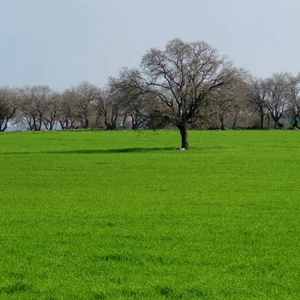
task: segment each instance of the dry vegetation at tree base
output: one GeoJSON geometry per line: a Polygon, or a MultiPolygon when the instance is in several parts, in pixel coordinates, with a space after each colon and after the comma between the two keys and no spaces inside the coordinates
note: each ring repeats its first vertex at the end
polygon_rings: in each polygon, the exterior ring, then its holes
{"type": "Polygon", "coordinates": [[[0,199],[0,299],[229,299],[300,299],[300,263],[299,182],[300,133],[296,131],[189,131],[191,151],[177,151],[180,137],[178,131],[73,131],[69,132],[39,132],[5,133],[0,135],[0,164],[1,168],[0,199]]]}

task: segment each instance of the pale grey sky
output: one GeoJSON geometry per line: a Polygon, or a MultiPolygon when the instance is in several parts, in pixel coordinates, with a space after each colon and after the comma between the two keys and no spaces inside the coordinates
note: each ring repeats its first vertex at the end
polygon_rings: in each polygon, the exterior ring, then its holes
{"type": "Polygon", "coordinates": [[[300,71],[300,0],[154,0],[150,1],[142,0],[0,0],[0,85],[16,86],[46,84],[59,91],[83,81],[88,81],[102,87],[110,76],[117,76],[122,66],[134,67],[139,65],[142,55],[152,47],[164,48],[165,44],[174,38],[178,37],[187,42],[203,40],[219,50],[220,54],[225,54],[239,67],[247,68],[254,76],[265,77],[275,72],[287,71],[296,74],[300,71]]]}

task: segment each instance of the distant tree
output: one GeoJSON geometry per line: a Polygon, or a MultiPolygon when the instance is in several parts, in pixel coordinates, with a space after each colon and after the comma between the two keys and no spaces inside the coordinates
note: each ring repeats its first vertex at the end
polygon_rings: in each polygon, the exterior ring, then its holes
{"type": "Polygon", "coordinates": [[[290,115],[293,120],[293,127],[295,128],[299,128],[298,121],[299,123],[300,113],[300,73],[296,76],[290,76],[289,79],[289,83],[288,104],[288,110],[290,115]]]}
{"type": "Polygon", "coordinates": [[[62,129],[74,129],[78,127],[79,125],[78,115],[77,104],[77,94],[75,88],[71,88],[64,90],[62,94],[61,95],[60,104],[60,108],[57,117],[58,120],[62,129]]]}
{"type": "Polygon", "coordinates": [[[118,126],[118,122],[121,123],[120,119],[122,118],[122,125],[123,127],[124,117],[126,120],[126,113],[123,108],[124,106],[123,102],[124,100],[123,96],[116,88],[114,84],[114,78],[109,78],[108,82],[106,86],[102,91],[101,96],[97,98],[98,119],[103,117],[103,122],[107,130],[115,130],[118,126]]]}
{"type": "Polygon", "coordinates": [[[9,121],[12,120],[16,113],[18,105],[17,98],[17,93],[16,89],[7,87],[1,87],[0,90],[0,131],[4,131],[7,129],[9,121]]]}
{"type": "Polygon", "coordinates": [[[241,75],[240,80],[234,80],[229,84],[220,86],[213,91],[207,104],[209,111],[211,114],[215,113],[219,120],[219,129],[223,130],[227,127],[235,128],[237,125],[238,118],[246,109],[246,85],[241,75]]]}
{"type": "Polygon", "coordinates": [[[76,98],[75,96],[76,101],[76,105],[78,113],[78,119],[80,120],[82,129],[83,128],[89,128],[90,126],[90,118],[93,113],[94,105],[99,97],[100,93],[100,89],[98,88],[94,85],[87,82],[82,82],[75,87],[76,98]]]}
{"type": "Polygon", "coordinates": [[[44,119],[49,107],[50,103],[50,98],[53,92],[48,86],[44,86],[40,85],[41,86],[27,86],[20,89],[19,92],[20,104],[21,116],[28,126],[28,129],[33,130],[41,130],[44,119]]]}
{"type": "Polygon", "coordinates": [[[151,92],[147,87],[144,80],[141,75],[138,69],[133,69],[123,68],[120,72],[119,78],[110,78],[110,85],[114,90],[120,97],[120,102],[123,110],[124,120],[126,119],[130,120],[132,129],[146,128],[154,126],[159,124],[153,119],[162,117],[160,113],[160,103],[159,99],[156,94],[151,92]]]}
{"type": "Polygon", "coordinates": [[[229,126],[233,129],[235,129],[239,127],[244,127],[252,121],[250,119],[252,116],[251,108],[248,102],[247,93],[247,85],[244,79],[242,77],[241,80],[236,82],[236,85],[233,86],[234,96],[235,96],[229,111],[229,113],[231,117],[231,122],[229,126]]]}
{"type": "Polygon", "coordinates": [[[217,50],[204,42],[200,42],[186,43],[179,39],[175,39],[167,43],[165,50],[151,49],[143,56],[141,64],[144,81],[147,85],[147,89],[157,96],[168,112],[168,115],[173,124],[179,129],[181,136],[181,147],[189,150],[188,135],[188,129],[194,117],[200,115],[199,110],[203,101],[210,96],[213,91],[222,86],[231,84],[239,75],[238,70],[228,61],[226,57],[219,55],[217,50]]]}
{"type": "Polygon", "coordinates": [[[48,104],[49,104],[43,118],[43,123],[46,129],[53,130],[56,122],[58,122],[58,116],[60,111],[61,105],[61,94],[57,92],[51,92],[51,93],[48,98],[48,104]]]}
{"type": "Polygon", "coordinates": [[[266,79],[266,106],[274,122],[274,128],[277,129],[278,127],[279,121],[283,114],[287,111],[288,107],[288,103],[290,87],[290,81],[289,83],[290,74],[286,73],[276,73],[271,77],[266,79]]]}
{"type": "Polygon", "coordinates": [[[263,129],[264,127],[264,122],[265,116],[267,112],[267,104],[266,100],[267,94],[267,87],[266,80],[264,79],[260,79],[252,77],[251,77],[248,83],[248,88],[247,95],[250,103],[254,110],[258,112],[260,116],[260,128],[263,129]]]}

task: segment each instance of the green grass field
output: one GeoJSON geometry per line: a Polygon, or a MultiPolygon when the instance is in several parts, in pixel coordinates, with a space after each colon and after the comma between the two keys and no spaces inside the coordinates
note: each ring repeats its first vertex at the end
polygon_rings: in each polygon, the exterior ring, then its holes
{"type": "Polygon", "coordinates": [[[180,137],[177,131],[119,131],[115,132],[87,131],[41,132],[2,133],[0,139],[0,299],[244,299],[300,299],[300,238],[299,183],[300,131],[189,131],[191,151],[178,151],[180,137]]]}

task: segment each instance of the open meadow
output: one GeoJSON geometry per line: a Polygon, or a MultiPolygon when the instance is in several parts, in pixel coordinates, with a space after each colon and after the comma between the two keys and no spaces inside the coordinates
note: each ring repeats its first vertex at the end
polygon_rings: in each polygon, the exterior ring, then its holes
{"type": "Polygon", "coordinates": [[[299,183],[300,131],[189,131],[191,150],[179,152],[180,136],[178,131],[155,131],[120,131],[16,132],[0,134],[0,299],[300,299],[300,236],[299,183]]]}

